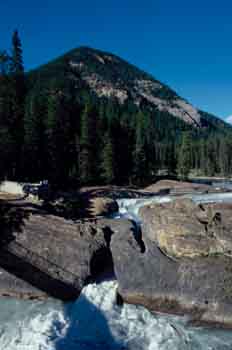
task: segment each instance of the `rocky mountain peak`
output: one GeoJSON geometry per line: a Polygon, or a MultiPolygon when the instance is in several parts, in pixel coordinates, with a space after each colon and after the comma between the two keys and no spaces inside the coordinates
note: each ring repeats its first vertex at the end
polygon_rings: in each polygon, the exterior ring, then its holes
{"type": "Polygon", "coordinates": [[[120,104],[124,104],[130,97],[135,105],[139,106],[145,101],[151,109],[157,109],[163,112],[168,112],[169,114],[197,127],[201,127],[201,116],[198,110],[185,100],[180,97],[168,87],[151,76],[118,57],[111,54],[88,48],[82,47],[69,59],[69,64],[71,68],[79,73],[81,77],[86,83],[99,97],[114,98],[118,100],[120,104]]]}

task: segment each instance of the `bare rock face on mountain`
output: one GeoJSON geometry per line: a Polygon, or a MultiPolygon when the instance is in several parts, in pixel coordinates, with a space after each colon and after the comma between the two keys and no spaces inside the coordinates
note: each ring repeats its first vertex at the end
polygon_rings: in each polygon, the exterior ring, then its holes
{"type": "Polygon", "coordinates": [[[187,123],[197,127],[201,127],[201,114],[197,109],[181,98],[173,91],[165,85],[155,79],[151,76],[131,65],[117,56],[97,50],[82,47],[71,55],[69,64],[73,72],[77,73],[91,90],[95,92],[98,97],[112,98],[118,100],[120,104],[125,104],[130,98],[139,107],[144,101],[152,107],[161,112],[166,112],[173,116],[181,119],[187,123]],[[95,70],[91,69],[94,64],[95,70]]]}
{"type": "Polygon", "coordinates": [[[137,303],[146,306],[152,311],[158,311],[179,314],[190,314],[192,322],[214,324],[219,324],[230,327],[232,326],[232,258],[231,253],[232,233],[231,204],[210,204],[199,206],[188,200],[179,200],[173,203],[158,204],[145,207],[140,210],[142,221],[142,236],[139,240],[132,230],[126,239],[121,234],[113,235],[111,245],[115,270],[119,285],[119,293],[126,302],[137,303]]]}
{"type": "Polygon", "coordinates": [[[87,47],[80,47],[68,52],[64,55],[28,73],[29,84],[33,90],[36,83],[40,79],[44,88],[49,87],[54,78],[63,81],[62,85],[69,86],[76,91],[76,95],[79,96],[80,90],[84,90],[97,98],[106,101],[116,101],[123,106],[130,106],[133,104],[135,108],[144,108],[150,113],[154,113],[154,119],[157,112],[160,117],[165,116],[176,118],[194,128],[216,128],[225,127],[226,123],[215,117],[199,110],[179,95],[169,87],[152,76],[114,54],[87,47]]]}
{"type": "Polygon", "coordinates": [[[113,264],[110,249],[110,244],[111,236],[119,231],[124,233],[126,236],[132,224],[126,220],[116,220],[104,219],[79,222],[75,222],[55,216],[39,213],[33,213],[21,224],[21,232],[12,232],[8,239],[1,245],[0,256],[0,267],[2,270],[4,278],[0,278],[0,294],[12,296],[36,298],[44,297],[48,295],[64,300],[69,300],[76,299],[85,284],[105,273],[113,273],[113,264]]]}

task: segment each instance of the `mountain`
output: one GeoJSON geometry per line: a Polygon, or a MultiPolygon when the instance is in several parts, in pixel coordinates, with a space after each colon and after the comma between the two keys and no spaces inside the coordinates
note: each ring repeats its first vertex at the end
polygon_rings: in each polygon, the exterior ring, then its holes
{"type": "Polygon", "coordinates": [[[189,174],[205,176],[229,176],[232,172],[232,127],[218,118],[196,108],[170,88],[150,75],[113,54],[85,47],[80,47],[24,75],[22,66],[19,72],[17,66],[15,74],[6,69],[11,64],[0,66],[0,114],[0,164],[4,164],[2,176],[24,182],[35,182],[45,179],[59,187],[110,184],[127,184],[144,185],[155,180],[160,175],[180,176],[185,179],[189,174]]]}
{"type": "Polygon", "coordinates": [[[150,111],[158,111],[166,113],[185,122],[189,125],[198,128],[212,127],[213,128],[229,128],[229,126],[221,120],[196,108],[170,88],[150,75],[141,70],[117,56],[110,53],[86,47],[81,47],[71,51],[55,60],[32,71],[28,75],[31,88],[39,78],[40,82],[44,87],[48,87],[54,79],[59,80],[65,80],[73,83],[78,91],[79,86],[83,86],[101,100],[103,98],[117,100],[120,105],[124,105],[131,102],[140,109],[145,107],[150,111]]]}
{"type": "Polygon", "coordinates": [[[226,120],[227,123],[232,124],[232,116],[231,115],[227,117],[226,120]]]}

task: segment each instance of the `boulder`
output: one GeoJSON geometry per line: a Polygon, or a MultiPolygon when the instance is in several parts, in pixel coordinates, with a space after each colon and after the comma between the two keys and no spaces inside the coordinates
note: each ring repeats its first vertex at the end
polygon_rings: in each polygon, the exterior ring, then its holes
{"type": "Polygon", "coordinates": [[[97,197],[89,198],[86,196],[81,196],[77,197],[73,196],[73,198],[67,198],[61,197],[52,202],[52,204],[49,210],[53,210],[56,215],[62,216],[70,219],[87,218],[93,218],[103,216],[107,217],[118,211],[118,205],[116,200],[110,198],[104,197],[97,197]]]}
{"type": "Polygon", "coordinates": [[[139,189],[136,187],[129,186],[125,187],[117,186],[113,185],[110,185],[106,186],[101,186],[83,187],[79,189],[78,195],[80,195],[84,197],[89,199],[99,197],[110,198],[114,199],[125,198],[138,198],[146,196],[146,195],[149,196],[149,193],[144,192],[139,189]]]}
{"type": "Polygon", "coordinates": [[[232,221],[230,217],[232,206],[228,204],[206,204],[202,206],[196,205],[189,200],[178,200],[174,203],[156,204],[143,208],[139,211],[142,219],[142,234],[138,240],[132,228],[127,237],[119,234],[112,236],[111,248],[113,257],[115,272],[119,283],[118,292],[124,301],[142,305],[148,308],[153,312],[157,311],[175,314],[189,314],[191,322],[202,324],[218,324],[228,327],[232,327],[232,270],[231,243],[232,221]]]}
{"type": "Polygon", "coordinates": [[[118,211],[119,208],[118,207],[117,201],[113,199],[105,197],[97,197],[90,199],[89,211],[91,216],[104,216],[112,214],[118,211]]]}
{"type": "Polygon", "coordinates": [[[144,192],[155,193],[159,193],[174,194],[179,195],[177,194],[194,193],[203,193],[214,192],[216,191],[213,187],[209,185],[187,182],[171,180],[161,180],[143,189],[144,192]]]}
{"type": "Polygon", "coordinates": [[[31,214],[25,219],[21,226],[21,233],[19,230],[8,233],[8,239],[5,238],[0,250],[0,267],[7,278],[0,278],[0,294],[9,295],[40,298],[49,295],[64,300],[71,300],[76,299],[84,285],[90,281],[94,280],[104,273],[113,273],[113,266],[110,245],[111,236],[118,231],[122,232],[126,235],[130,229],[131,223],[126,220],[112,220],[108,219],[90,220],[76,222],[40,212],[31,214]]]}
{"type": "Polygon", "coordinates": [[[178,199],[172,202],[163,204],[156,204],[144,207],[140,209],[140,213],[143,223],[143,232],[150,240],[155,242],[157,246],[168,254],[178,258],[184,257],[207,256],[214,254],[220,254],[232,256],[232,218],[231,214],[232,204],[211,204],[197,205],[189,199],[178,199]]]}

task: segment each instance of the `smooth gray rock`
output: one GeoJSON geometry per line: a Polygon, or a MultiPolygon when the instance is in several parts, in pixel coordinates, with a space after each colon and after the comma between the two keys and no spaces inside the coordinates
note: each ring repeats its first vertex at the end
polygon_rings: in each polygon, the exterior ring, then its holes
{"type": "MultiPolygon", "coordinates": [[[[132,229],[127,237],[119,233],[119,234],[112,236],[111,248],[113,257],[115,271],[119,286],[118,291],[124,301],[135,304],[143,305],[153,311],[166,312],[174,314],[188,314],[194,323],[215,325],[219,324],[226,327],[232,327],[232,260],[230,256],[226,256],[222,254],[214,254],[207,256],[194,256],[194,258],[185,257],[179,258],[169,255],[159,247],[156,240],[151,240],[151,231],[147,232],[147,228],[146,223],[143,227],[143,235],[139,238],[132,229]]],[[[219,210],[217,205],[215,209],[219,210]]],[[[147,211],[147,220],[149,216],[147,211]]]]}
{"type": "Polygon", "coordinates": [[[124,233],[125,235],[131,224],[128,220],[112,220],[108,219],[90,220],[79,222],[75,222],[55,216],[37,213],[33,213],[24,222],[19,233],[16,232],[10,233],[8,242],[3,245],[0,251],[0,268],[10,273],[12,278],[4,273],[3,278],[0,277],[0,294],[14,295],[34,297],[42,297],[46,295],[52,296],[64,300],[69,300],[76,299],[84,285],[90,281],[95,279],[104,273],[113,273],[113,266],[110,245],[111,236],[119,231],[124,233]],[[17,279],[24,281],[23,283],[17,279]]]}

